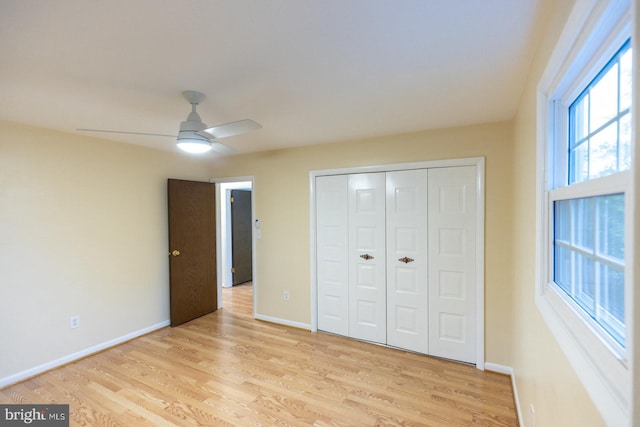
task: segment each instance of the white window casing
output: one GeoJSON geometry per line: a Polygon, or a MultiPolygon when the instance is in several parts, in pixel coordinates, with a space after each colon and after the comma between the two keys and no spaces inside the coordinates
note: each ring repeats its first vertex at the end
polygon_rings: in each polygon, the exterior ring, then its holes
{"type": "Polygon", "coordinates": [[[635,225],[632,211],[634,191],[632,183],[633,169],[566,186],[568,158],[566,146],[556,141],[568,141],[567,113],[569,106],[593,78],[608,62],[631,35],[632,25],[629,0],[577,0],[538,86],[537,113],[537,162],[536,227],[537,245],[535,302],[542,316],[605,421],[609,425],[630,425],[631,407],[631,388],[630,355],[633,318],[633,251],[632,238],[635,225]],[[553,280],[553,201],[603,195],[625,193],[625,262],[624,277],[626,345],[621,345],[600,332],[592,320],[553,280]]]}

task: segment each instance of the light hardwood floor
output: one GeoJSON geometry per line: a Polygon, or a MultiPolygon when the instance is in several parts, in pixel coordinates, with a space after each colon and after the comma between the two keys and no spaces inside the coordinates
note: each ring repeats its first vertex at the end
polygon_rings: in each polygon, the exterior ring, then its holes
{"type": "Polygon", "coordinates": [[[71,425],[104,426],[184,426],[188,425],[279,426],[518,426],[509,377],[479,370],[473,367],[323,333],[316,333],[252,320],[252,289],[250,284],[223,290],[224,309],[178,327],[163,329],[1,390],[0,403],[70,403],[71,425]]]}

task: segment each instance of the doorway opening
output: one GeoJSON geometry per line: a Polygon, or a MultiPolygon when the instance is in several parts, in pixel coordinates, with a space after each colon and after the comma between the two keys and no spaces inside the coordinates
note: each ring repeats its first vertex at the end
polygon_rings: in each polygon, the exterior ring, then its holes
{"type": "Polygon", "coordinates": [[[254,209],[253,177],[240,177],[220,180],[215,180],[216,184],[217,210],[216,214],[217,222],[217,263],[219,267],[217,273],[218,309],[222,308],[235,314],[248,315],[255,319],[255,296],[256,292],[255,269],[255,249],[253,228],[255,220],[254,209]]]}

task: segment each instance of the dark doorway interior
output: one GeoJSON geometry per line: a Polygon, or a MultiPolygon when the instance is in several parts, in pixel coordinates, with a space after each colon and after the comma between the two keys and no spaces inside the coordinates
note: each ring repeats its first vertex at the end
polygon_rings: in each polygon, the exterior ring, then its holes
{"type": "Polygon", "coordinates": [[[231,198],[232,260],[233,286],[252,281],[252,235],[251,212],[251,190],[231,190],[231,198]]]}

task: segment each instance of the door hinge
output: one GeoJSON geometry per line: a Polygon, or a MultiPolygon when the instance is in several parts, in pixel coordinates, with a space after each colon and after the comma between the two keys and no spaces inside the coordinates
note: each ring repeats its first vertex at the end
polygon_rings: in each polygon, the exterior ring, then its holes
{"type": "Polygon", "coordinates": [[[232,203],[233,205],[234,201],[234,197],[230,197],[230,203],[232,203]]]}
{"type": "Polygon", "coordinates": [[[235,273],[235,268],[232,267],[231,269],[231,273],[235,273]]]}

